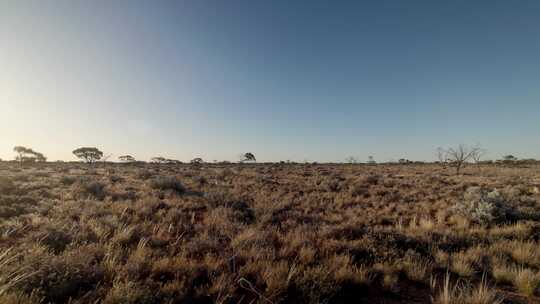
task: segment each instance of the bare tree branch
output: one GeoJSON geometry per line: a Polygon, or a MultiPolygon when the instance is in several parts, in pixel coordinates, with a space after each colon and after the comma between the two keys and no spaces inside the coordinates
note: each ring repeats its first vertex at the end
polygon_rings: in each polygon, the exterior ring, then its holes
{"type": "Polygon", "coordinates": [[[461,144],[456,147],[446,149],[442,148],[437,148],[437,154],[440,162],[444,164],[448,163],[451,165],[456,167],[456,174],[460,173],[462,167],[472,159],[479,159],[483,155],[482,150],[479,146],[469,147],[463,144],[461,144]]]}

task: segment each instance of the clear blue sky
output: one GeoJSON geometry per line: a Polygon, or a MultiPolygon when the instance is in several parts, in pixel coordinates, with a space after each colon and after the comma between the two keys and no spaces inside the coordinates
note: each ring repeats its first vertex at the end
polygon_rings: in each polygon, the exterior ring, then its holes
{"type": "Polygon", "coordinates": [[[157,155],[184,160],[199,156],[207,160],[236,160],[241,152],[252,152],[262,161],[294,160],[341,161],[350,154],[364,160],[371,154],[379,161],[405,157],[411,159],[433,159],[436,146],[480,143],[494,160],[504,154],[540,158],[540,1],[194,1],[3,1],[0,6],[0,158],[11,159],[13,145],[27,145],[55,159],[72,160],[71,150],[80,146],[96,146],[115,157],[127,153],[144,160],[157,155]]]}

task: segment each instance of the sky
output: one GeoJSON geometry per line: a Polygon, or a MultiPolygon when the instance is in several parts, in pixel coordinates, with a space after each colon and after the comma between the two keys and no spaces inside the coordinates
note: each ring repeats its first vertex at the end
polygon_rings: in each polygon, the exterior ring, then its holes
{"type": "Polygon", "coordinates": [[[128,153],[141,161],[160,156],[186,161],[198,156],[206,160],[238,160],[241,153],[251,152],[261,161],[304,161],[339,162],[352,155],[364,162],[371,154],[377,162],[407,158],[413,160],[434,160],[436,147],[461,144],[480,145],[488,151],[487,158],[498,159],[503,155],[512,154],[520,158],[540,158],[540,1],[413,1],[310,1],[220,0],[165,1],[0,0],[0,159],[14,159],[14,145],[28,146],[54,160],[76,160],[70,151],[82,146],[98,147],[113,159],[128,153]]]}

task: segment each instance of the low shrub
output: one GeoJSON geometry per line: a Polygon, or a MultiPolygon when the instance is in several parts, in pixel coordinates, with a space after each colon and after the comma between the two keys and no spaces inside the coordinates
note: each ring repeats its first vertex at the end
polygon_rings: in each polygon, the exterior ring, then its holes
{"type": "Polygon", "coordinates": [[[76,198],[94,198],[99,200],[103,200],[106,195],[105,188],[105,184],[96,181],[80,180],[74,186],[74,194],[76,198]]]}
{"type": "Polygon", "coordinates": [[[339,192],[341,189],[341,185],[339,181],[340,180],[333,179],[329,179],[325,181],[321,185],[323,189],[324,190],[328,192],[339,192]]]}
{"type": "Polygon", "coordinates": [[[149,184],[152,189],[161,190],[170,190],[174,191],[178,193],[183,193],[187,190],[185,188],[177,178],[173,176],[166,177],[162,176],[160,176],[151,180],[149,184]]]}
{"type": "Polygon", "coordinates": [[[143,180],[148,180],[154,174],[148,170],[140,170],[137,174],[137,178],[143,180]]]}
{"type": "Polygon", "coordinates": [[[7,177],[0,176],[0,194],[8,194],[12,192],[16,189],[16,187],[12,180],[7,177]]]}
{"type": "Polygon", "coordinates": [[[119,183],[125,181],[123,180],[125,179],[120,176],[116,175],[112,175],[109,177],[109,181],[114,184],[115,183],[119,183]]]}
{"type": "Polygon", "coordinates": [[[60,183],[66,186],[69,186],[75,183],[78,180],[75,177],[71,176],[62,176],[60,179],[60,183]]]}
{"type": "Polygon", "coordinates": [[[479,187],[471,187],[466,190],[462,200],[452,207],[452,210],[456,213],[466,218],[471,221],[479,224],[486,225],[496,222],[500,222],[505,220],[512,214],[512,210],[502,196],[499,191],[495,190],[491,191],[486,190],[479,187]]]}

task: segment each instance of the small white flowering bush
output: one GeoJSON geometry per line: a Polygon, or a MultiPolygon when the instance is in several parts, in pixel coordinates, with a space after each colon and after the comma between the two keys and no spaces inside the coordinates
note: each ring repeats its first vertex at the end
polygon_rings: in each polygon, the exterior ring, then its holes
{"type": "Polygon", "coordinates": [[[511,207],[498,190],[491,190],[491,191],[477,187],[469,187],[466,191],[462,200],[452,207],[453,211],[467,218],[472,221],[483,225],[487,225],[496,222],[504,221],[512,212],[512,208],[511,207]]]}

